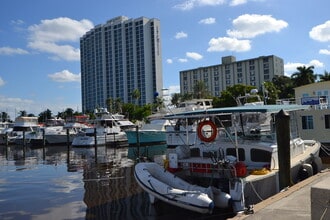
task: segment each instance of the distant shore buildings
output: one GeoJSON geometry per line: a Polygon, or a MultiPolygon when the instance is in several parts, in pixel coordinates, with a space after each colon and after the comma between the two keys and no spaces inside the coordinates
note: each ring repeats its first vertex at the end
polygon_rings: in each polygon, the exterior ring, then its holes
{"type": "Polygon", "coordinates": [[[160,26],[160,21],[156,19],[150,19],[143,17],[132,19],[123,16],[119,16],[107,21],[106,24],[97,25],[80,38],[81,62],[81,78],[82,112],[92,111],[98,107],[107,107],[106,102],[107,98],[118,99],[125,103],[132,103],[141,105],[153,103],[158,93],[160,96],[163,88],[161,39],[160,26]],[[132,96],[134,90],[139,90],[140,98],[136,99],[132,96]]]}
{"type": "MultiPolygon", "coordinates": [[[[162,96],[163,86],[162,59],[160,24],[159,19],[151,19],[143,17],[132,19],[123,16],[119,16],[109,20],[104,24],[98,25],[83,35],[80,40],[81,60],[81,78],[82,112],[92,111],[98,107],[107,107],[107,99],[119,99],[125,103],[131,103],[142,105],[155,102],[157,95],[162,96]],[[139,98],[134,97],[133,94],[137,89],[139,92],[139,98]]],[[[228,56],[222,57],[221,64],[180,71],[180,94],[192,93],[197,82],[201,81],[205,83],[208,90],[212,96],[220,96],[221,92],[231,86],[238,84],[252,85],[261,90],[264,81],[272,81],[273,77],[284,75],[284,64],[283,59],[274,55],[271,55],[237,61],[235,56],[228,56]]]]}
{"type": "Polygon", "coordinates": [[[237,84],[242,84],[255,86],[261,90],[264,82],[267,81],[271,81],[275,75],[279,76],[284,75],[284,63],[282,58],[272,55],[268,56],[262,56],[245,60],[236,61],[236,57],[230,56],[222,57],[222,63],[215,65],[180,71],[180,93],[182,94],[193,93],[194,86],[200,81],[204,82],[208,90],[212,96],[220,96],[221,91],[225,90],[230,86],[237,84]]]}

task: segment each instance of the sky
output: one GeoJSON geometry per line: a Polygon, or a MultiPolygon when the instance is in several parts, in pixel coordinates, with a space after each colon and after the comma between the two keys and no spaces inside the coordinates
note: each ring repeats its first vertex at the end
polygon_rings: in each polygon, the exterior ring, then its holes
{"type": "Polygon", "coordinates": [[[104,24],[109,20],[118,16],[124,16],[135,19],[141,17],[160,19],[161,31],[163,82],[164,89],[169,89],[168,95],[179,92],[179,71],[220,64],[222,56],[235,56],[237,61],[263,56],[272,55],[280,57],[284,60],[285,75],[289,76],[296,71],[298,66],[314,66],[314,73],[319,74],[330,71],[330,18],[329,14],[330,2],[325,0],[169,0],[40,0],[1,0],[0,7],[0,112],[7,112],[13,120],[22,110],[36,115],[48,109],[55,115],[69,108],[81,112],[80,59],[79,39],[88,31],[98,24],[104,24]]]}

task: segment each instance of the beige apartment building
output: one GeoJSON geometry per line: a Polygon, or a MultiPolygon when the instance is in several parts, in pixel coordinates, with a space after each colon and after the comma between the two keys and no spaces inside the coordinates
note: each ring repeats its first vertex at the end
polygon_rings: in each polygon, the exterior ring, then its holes
{"type": "Polygon", "coordinates": [[[305,139],[313,139],[317,140],[326,145],[330,145],[330,105],[329,101],[330,89],[330,81],[325,81],[306,85],[299,87],[295,88],[295,99],[297,104],[310,105],[310,109],[298,112],[300,120],[298,120],[298,127],[300,130],[300,135],[305,139]]]}
{"type": "Polygon", "coordinates": [[[257,89],[262,90],[263,82],[272,80],[275,75],[284,75],[284,63],[282,58],[272,55],[268,56],[262,56],[245,60],[236,61],[236,57],[230,56],[222,57],[222,63],[220,64],[193,69],[180,71],[180,90],[181,94],[192,93],[195,85],[198,81],[203,81],[207,87],[212,96],[220,96],[222,90],[226,90],[227,87],[237,84],[242,84],[256,86],[257,89]]]}

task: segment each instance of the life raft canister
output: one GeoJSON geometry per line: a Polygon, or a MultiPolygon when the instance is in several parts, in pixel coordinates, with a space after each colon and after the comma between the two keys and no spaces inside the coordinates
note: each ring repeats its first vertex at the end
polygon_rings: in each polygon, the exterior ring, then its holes
{"type": "Polygon", "coordinates": [[[244,162],[240,161],[235,164],[236,174],[237,177],[245,177],[247,174],[247,168],[244,162]]]}
{"type": "Polygon", "coordinates": [[[209,120],[206,120],[199,123],[197,128],[197,132],[199,139],[205,142],[209,142],[214,141],[217,135],[217,127],[213,122],[209,120]],[[204,135],[203,127],[205,126],[209,126],[211,129],[211,135],[208,137],[204,135]]]}

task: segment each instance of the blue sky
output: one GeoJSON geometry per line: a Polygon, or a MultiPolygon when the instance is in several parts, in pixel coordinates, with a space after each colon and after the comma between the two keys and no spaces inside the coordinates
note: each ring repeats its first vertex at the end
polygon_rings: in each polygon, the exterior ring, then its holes
{"type": "Polygon", "coordinates": [[[285,74],[290,75],[299,66],[306,66],[315,65],[314,73],[322,74],[326,71],[330,72],[330,18],[329,14],[330,2],[326,0],[201,0],[93,0],[48,0],[1,0],[0,15],[0,112],[4,111],[10,114],[12,119],[22,110],[37,115],[41,112],[50,109],[54,115],[68,108],[81,111],[79,40],[82,35],[96,25],[105,23],[109,19],[119,16],[125,16],[131,18],[137,18],[142,16],[159,19],[161,23],[161,32],[163,67],[163,80],[164,88],[170,89],[170,93],[179,92],[179,71],[205,66],[221,64],[221,57],[231,55],[236,56],[236,60],[242,60],[265,55],[275,55],[284,59],[285,67],[285,74]]]}

